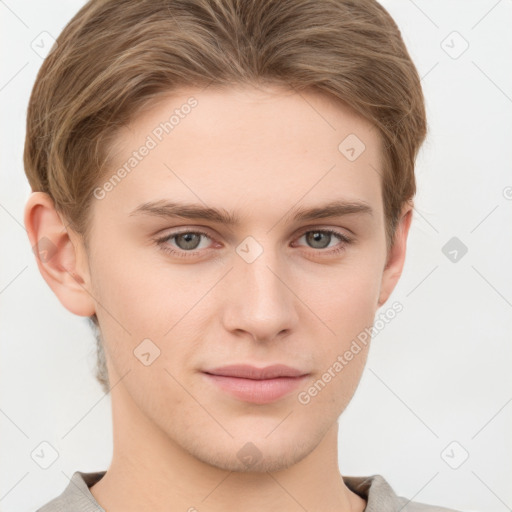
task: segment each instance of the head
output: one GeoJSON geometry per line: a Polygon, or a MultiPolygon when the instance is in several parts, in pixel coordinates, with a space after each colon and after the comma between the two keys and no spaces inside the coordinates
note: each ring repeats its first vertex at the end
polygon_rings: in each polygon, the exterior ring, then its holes
{"type": "Polygon", "coordinates": [[[427,129],[420,80],[393,19],[375,0],[244,2],[236,0],[89,1],[67,25],[40,69],[29,103],[24,163],[33,194],[27,203],[25,221],[32,246],[48,252],[37,260],[41,273],[62,304],[74,314],[90,318],[97,338],[97,378],[105,391],[120,381],[124,395],[170,438],[201,459],[222,467],[243,467],[233,448],[246,438],[287,465],[303,457],[315,447],[352,399],[364,367],[368,344],[361,345],[359,352],[308,402],[296,398],[330,370],[362,331],[371,327],[377,310],[387,301],[401,274],[415,191],[414,163],[427,129]],[[203,370],[243,361],[260,367],[279,362],[304,370],[308,378],[297,392],[271,404],[249,404],[235,399],[204,380],[203,370]],[[291,407],[296,412],[273,436],[265,437],[291,407]],[[343,210],[320,216],[315,209],[344,202],[343,210]],[[217,424],[191,397],[214,408],[217,424]],[[215,449],[202,439],[217,439],[215,449]],[[207,210],[199,218],[195,206],[207,210]]]}

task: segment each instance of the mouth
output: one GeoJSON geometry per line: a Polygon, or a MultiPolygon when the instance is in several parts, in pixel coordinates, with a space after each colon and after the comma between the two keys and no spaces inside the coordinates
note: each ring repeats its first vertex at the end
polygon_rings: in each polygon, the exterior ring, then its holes
{"type": "Polygon", "coordinates": [[[248,365],[231,365],[202,372],[208,382],[220,390],[241,401],[257,404],[268,404],[283,398],[291,393],[303,383],[309,374],[294,368],[284,365],[274,365],[263,368],[258,368],[248,365]]]}

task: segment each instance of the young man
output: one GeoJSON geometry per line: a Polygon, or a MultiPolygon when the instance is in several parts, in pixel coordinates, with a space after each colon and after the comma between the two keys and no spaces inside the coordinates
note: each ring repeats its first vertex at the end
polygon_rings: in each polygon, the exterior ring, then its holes
{"type": "Polygon", "coordinates": [[[415,192],[414,162],[427,130],[420,82],[395,23],[376,1],[153,0],[89,1],[66,27],[41,68],[28,109],[25,167],[33,192],[26,205],[25,223],[42,275],[65,308],[77,315],[90,317],[99,331],[98,379],[113,398],[114,454],[109,470],[93,473],[76,472],[66,489],[40,511],[231,511],[339,511],[368,512],[449,510],[411,502],[397,495],[382,476],[341,476],[337,456],[338,419],[355,392],[366,361],[370,341],[362,336],[373,324],[377,309],[386,303],[402,272],[415,192]]]}

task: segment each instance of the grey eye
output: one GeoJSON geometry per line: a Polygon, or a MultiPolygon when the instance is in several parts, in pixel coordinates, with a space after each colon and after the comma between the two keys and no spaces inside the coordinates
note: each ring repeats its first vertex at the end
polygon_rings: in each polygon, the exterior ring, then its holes
{"type": "Polygon", "coordinates": [[[312,247],[318,249],[322,249],[328,247],[332,238],[332,234],[327,232],[319,231],[311,231],[305,234],[306,240],[309,245],[310,243],[312,247]]]}
{"type": "Polygon", "coordinates": [[[175,242],[178,247],[183,250],[193,250],[197,248],[201,240],[202,235],[198,233],[194,233],[190,232],[191,233],[187,233],[179,234],[174,236],[175,242]]]}

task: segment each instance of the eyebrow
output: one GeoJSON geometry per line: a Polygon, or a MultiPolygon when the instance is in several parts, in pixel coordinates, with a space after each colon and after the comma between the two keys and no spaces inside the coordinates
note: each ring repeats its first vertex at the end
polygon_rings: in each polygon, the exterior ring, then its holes
{"type": "MultiPolygon", "coordinates": [[[[223,209],[212,208],[197,204],[185,203],[178,203],[165,200],[160,200],[143,203],[130,212],[129,216],[140,215],[144,215],[167,218],[172,218],[176,217],[192,219],[206,220],[230,226],[236,225],[240,223],[240,217],[236,214],[223,209]]],[[[354,214],[373,215],[373,210],[367,203],[360,201],[354,201],[336,200],[320,206],[306,208],[302,207],[292,209],[286,216],[296,222],[314,220],[333,217],[339,217],[354,214]]]]}

